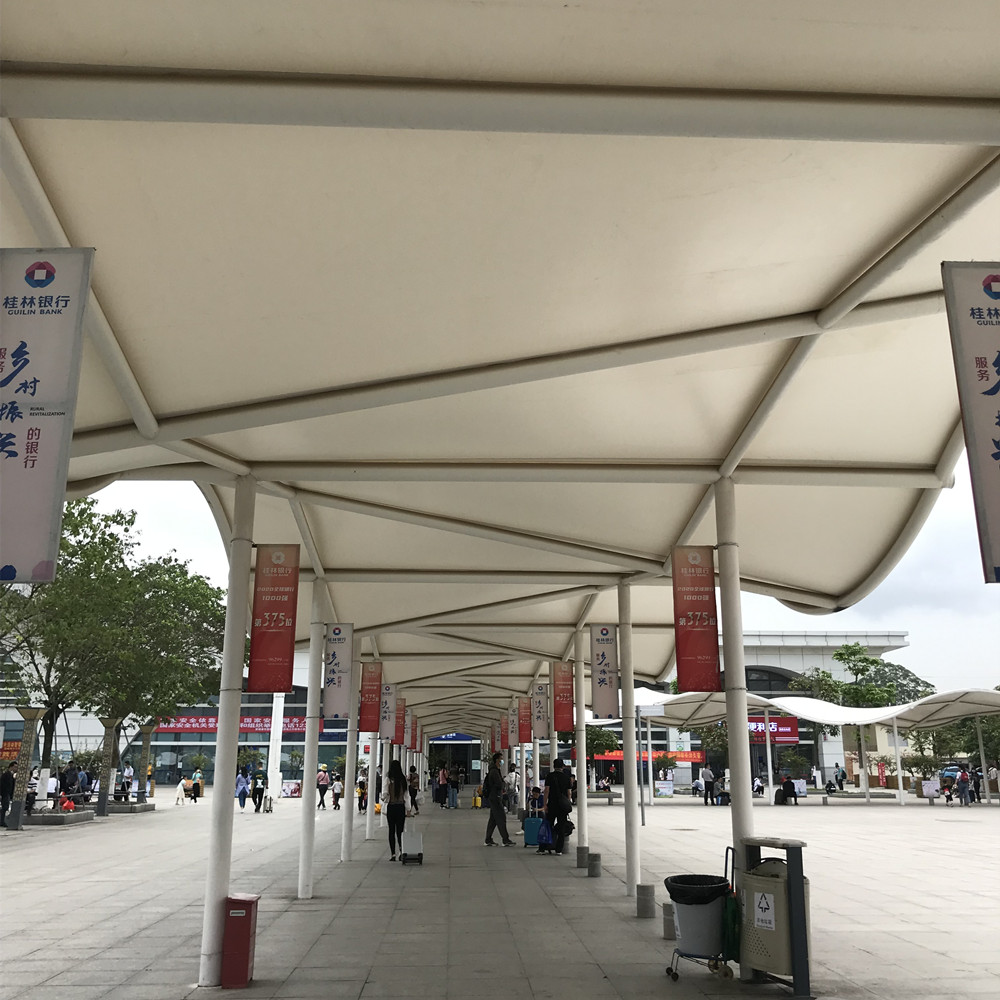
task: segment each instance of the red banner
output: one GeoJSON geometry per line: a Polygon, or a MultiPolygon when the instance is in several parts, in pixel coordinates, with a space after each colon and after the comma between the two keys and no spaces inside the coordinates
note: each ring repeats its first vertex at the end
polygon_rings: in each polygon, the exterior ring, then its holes
{"type": "MultiPolygon", "coordinates": [[[[670,757],[679,763],[687,762],[692,763],[702,763],[705,759],[704,751],[654,751],[654,759],[662,754],[670,757]]],[[[623,761],[623,751],[620,750],[602,754],[593,755],[592,759],[596,760],[615,761],[623,761]]],[[[649,759],[646,751],[642,751],[642,758],[645,761],[649,759]]],[[[635,760],[639,760],[639,752],[637,751],[635,760]]],[[[575,760],[575,749],[573,752],[575,760]]]]}
{"type": "Polygon", "coordinates": [[[409,749],[413,751],[417,751],[417,720],[415,715],[411,715],[411,721],[409,739],[409,749]]]}
{"type": "Polygon", "coordinates": [[[776,718],[772,716],[766,724],[763,716],[748,716],[748,723],[750,743],[764,743],[769,724],[770,742],[777,744],[798,744],[799,740],[798,719],[782,717],[776,718]]]}
{"type": "Polygon", "coordinates": [[[406,736],[406,727],[405,723],[406,707],[405,699],[397,695],[396,703],[395,730],[393,741],[394,744],[402,746],[405,744],[406,736]]]}
{"type": "Polygon", "coordinates": [[[500,750],[506,750],[510,748],[509,733],[509,721],[508,714],[504,713],[499,722],[500,738],[500,750]]]}
{"type": "Polygon", "coordinates": [[[298,584],[299,545],[258,545],[256,551],[250,652],[247,692],[290,692],[293,686],[292,681],[298,584]]]}
{"type": "Polygon", "coordinates": [[[0,750],[0,758],[7,760],[14,760],[18,757],[20,750],[22,741],[18,740],[5,740],[2,744],[2,750],[0,750]]]}
{"type": "Polygon", "coordinates": [[[556,732],[572,731],[574,727],[573,696],[573,662],[562,662],[556,661],[551,664],[552,676],[552,690],[554,702],[554,725],[556,732]]]}
{"type": "Polygon", "coordinates": [[[380,701],[382,681],[382,662],[375,661],[362,664],[361,688],[361,696],[358,726],[358,732],[377,732],[379,728],[380,701]]]}
{"type": "Polygon", "coordinates": [[[497,749],[497,729],[496,725],[490,726],[490,750],[491,758],[497,749]]]}
{"type": "Polygon", "coordinates": [[[709,692],[722,690],[719,653],[718,624],[715,593],[714,570],[714,554],[711,546],[684,546],[673,549],[672,564],[677,688],[679,693],[691,691],[709,692]]]}
{"type": "Polygon", "coordinates": [[[531,720],[532,716],[530,696],[520,696],[518,699],[518,716],[519,742],[523,744],[532,742],[531,720]]]}

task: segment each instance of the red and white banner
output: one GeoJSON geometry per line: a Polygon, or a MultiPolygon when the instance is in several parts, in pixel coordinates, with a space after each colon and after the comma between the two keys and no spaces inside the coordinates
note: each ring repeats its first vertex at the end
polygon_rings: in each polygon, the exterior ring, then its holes
{"type": "Polygon", "coordinates": [[[0,467],[2,471],[2,504],[0,508],[0,582],[51,582],[55,577],[81,361],[82,322],[88,299],[93,249],[60,248],[56,249],[0,249],[0,294],[2,298],[2,320],[0,324],[0,467]]]}
{"type": "Polygon", "coordinates": [[[292,680],[299,571],[299,545],[257,545],[247,692],[291,692],[292,680]]]}
{"type": "Polygon", "coordinates": [[[500,750],[506,750],[510,748],[509,734],[508,717],[506,712],[500,719],[498,723],[500,736],[500,750]]]}
{"type": "Polygon", "coordinates": [[[405,715],[405,746],[411,750],[415,749],[415,721],[413,717],[412,709],[407,708],[405,715]]]}
{"type": "Polygon", "coordinates": [[[410,749],[413,751],[417,751],[419,747],[419,736],[418,732],[419,728],[416,716],[414,713],[411,723],[411,728],[410,749]]]}
{"type": "Polygon", "coordinates": [[[358,732],[374,732],[380,729],[380,713],[382,686],[382,662],[376,661],[362,664],[360,709],[358,723],[358,732]]]}
{"type": "Polygon", "coordinates": [[[679,693],[691,691],[705,692],[722,690],[719,653],[718,622],[716,607],[714,572],[714,554],[711,546],[683,546],[674,548],[672,558],[673,593],[677,686],[679,693]]]}
{"type": "Polygon", "coordinates": [[[528,743],[532,742],[531,710],[531,698],[528,696],[520,696],[518,699],[518,717],[519,743],[528,743]]]}
{"type": "Polygon", "coordinates": [[[395,732],[393,736],[393,743],[400,746],[405,745],[406,735],[406,704],[405,699],[397,695],[396,706],[396,721],[395,732]]]}
{"type": "Polygon", "coordinates": [[[1000,263],[943,262],[942,273],[960,406],[969,463],[985,583],[1000,583],[1000,263]]]}
{"type": "MultiPolygon", "coordinates": [[[[155,731],[161,733],[214,733],[217,729],[217,716],[179,716],[160,723],[155,731]]],[[[269,733],[271,729],[271,715],[265,716],[242,716],[240,720],[239,732],[260,733],[269,733]]],[[[283,717],[283,732],[304,733],[306,728],[306,717],[283,717]]]]}
{"type": "Polygon", "coordinates": [[[330,719],[345,719],[349,717],[352,701],[351,683],[353,647],[353,625],[336,623],[327,626],[325,642],[323,712],[324,717],[330,719]]]}
{"type": "Polygon", "coordinates": [[[798,719],[786,717],[772,717],[766,722],[764,716],[748,716],[748,723],[750,743],[762,743],[766,741],[765,737],[769,734],[771,743],[778,744],[798,744],[799,740],[798,719]]]}
{"type": "Polygon", "coordinates": [[[511,747],[520,743],[519,732],[519,716],[518,701],[515,697],[511,702],[508,708],[507,717],[507,723],[509,743],[511,747]]]}
{"type": "Polygon", "coordinates": [[[532,704],[532,737],[541,739],[548,738],[549,726],[548,699],[548,684],[535,684],[531,698],[532,704]]]}
{"type": "Polygon", "coordinates": [[[499,733],[498,724],[494,723],[490,728],[490,752],[491,756],[498,751],[497,750],[499,741],[499,733]]]}
{"type": "Polygon", "coordinates": [[[554,661],[551,665],[552,685],[554,704],[554,725],[556,732],[574,730],[573,695],[573,662],[554,661]]]}
{"type": "Polygon", "coordinates": [[[380,739],[392,740],[395,734],[396,724],[396,685],[390,684],[382,684],[380,697],[379,734],[380,739]]]}
{"type": "Polygon", "coordinates": [[[620,718],[619,693],[620,683],[617,646],[617,626],[613,624],[592,624],[590,628],[591,652],[591,687],[592,701],[591,710],[595,719],[605,719],[620,718]]]}

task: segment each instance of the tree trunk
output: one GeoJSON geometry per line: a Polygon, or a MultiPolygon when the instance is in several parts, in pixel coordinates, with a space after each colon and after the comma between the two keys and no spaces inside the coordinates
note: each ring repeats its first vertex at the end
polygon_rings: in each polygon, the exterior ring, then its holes
{"type": "Polygon", "coordinates": [[[53,749],[55,727],[58,716],[57,715],[55,706],[50,705],[46,713],[42,718],[43,741],[40,759],[40,764],[43,769],[48,769],[53,749]]]}

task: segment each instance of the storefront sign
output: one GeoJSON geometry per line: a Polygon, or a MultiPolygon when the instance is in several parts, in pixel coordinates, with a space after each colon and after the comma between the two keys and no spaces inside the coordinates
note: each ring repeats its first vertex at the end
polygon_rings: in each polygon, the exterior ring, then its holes
{"type": "Polygon", "coordinates": [[[247,692],[291,692],[292,678],[298,586],[299,545],[261,545],[256,548],[250,654],[247,687],[247,692]]]}
{"type": "Polygon", "coordinates": [[[327,625],[324,660],[324,683],[323,716],[328,719],[345,719],[349,717],[352,699],[351,684],[353,645],[353,624],[338,624],[327,625]]]}
{"type": "Polygon", "coordinates": [[[358,727],[358,732],[373,732],[378,730],[380,725],[380,711],[382,684],[382,662],[376,661],[362,664],[360,710],[359,714],[358,727]]]}
{"type": "Polygon", "coordinates": [[[549,723],[548,706],[548,685],[543,683],[534,685],[532,697],[532,738],[543,739],[548,738],[549,723]]]}
{"type": "Polygon", "coordinates": [[[0,581],[4,583],[51,582],[55,577],[80,368],[82,320],[89,295],[89,278],[94,249],[0,249],[0,451],[0,480],[3,484],[0,511],[0,581]]]}
{"type": "Polygon", "coordinates": [[[380,701],[379,728],[379,738],[393,740],[395,735],[396,727],[396,685],[390,684],[383,684],[381,688],[380,701]]]}
{"type": "Polygon", "coordinates": [[[617,626],[613,624],[595,624],[590,626],[591,652],[591,675],[592,701],[591,710],[595,719],[620,718],[619,695],[620,683],[617,644],[617,626]]]}
{"type": "Polygon", "coordinates": [[[1000,583],[1000,263],[943,262],[942,271],[960,406],[970,470],[984,576],[986,583],[1000,583]]]}
{"type": "Polygon", "coordinates": [[[555,661],[551,663],[552,679],[552,686],[554,702],[554,727],[557,733],[574,730],[573,695],[573,664],[569,662],[555,661]]]}
{"type": "Polygon", "coordinates": [[[673,549],[672,558],[673,595],[677,681],[678,692],[698,691],[703,692],[722,690],[720,669],[718,627],[714,575],[714,554],[711,546],[680,546],[673,549]]]}
{"type": "Polygon", "coordinates": [[[799,744],[799,737],[798,718],[772,717],[766,722],[764,716],[748,716],[748,727],[750,742],[762,744],[766,741],[766,736],[770,734],[770,742],[774,744],[799,744]]]}
{"type": "Polygon", "coordinates": [[[520,696],[518,699],[518,720],[519,742],[523,744],[532,742],[531,709],[531,703],[532,699],[528,696],[520,696]]]}

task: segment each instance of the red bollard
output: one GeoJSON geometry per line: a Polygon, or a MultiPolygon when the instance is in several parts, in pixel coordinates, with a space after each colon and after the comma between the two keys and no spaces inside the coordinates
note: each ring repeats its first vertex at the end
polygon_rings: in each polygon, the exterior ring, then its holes
{"type": "Polygon", "coordinates": [[[221,988],[245,988],[253,978],[257,908],[260,896],[251,894],[233,894],[225,900],[226,911],[223,941],[221,977],[221,988]]]}

